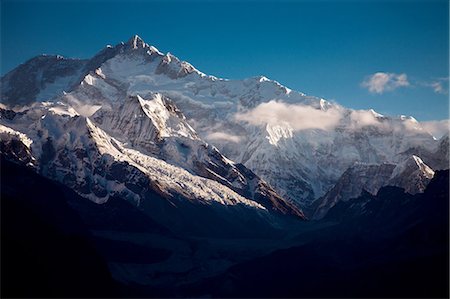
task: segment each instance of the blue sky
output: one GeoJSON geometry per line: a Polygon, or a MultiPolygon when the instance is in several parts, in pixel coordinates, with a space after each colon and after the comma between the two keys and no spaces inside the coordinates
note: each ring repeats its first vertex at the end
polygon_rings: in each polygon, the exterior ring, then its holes
{"type": "Polygon", "coordinates": [[[194,1],[17,1],[1,0],[1,73],[5,74],[17,65],[38,54],[59,54],[69,57],[88,58],[108,44],[116,44],[137,34],[163,52],[169,51],[183,60],[189,61],[202,72],[220,77],[236,79],[264,75],[296,90],[335,101],[350,108],[361,109],[373,108],[380,113],[391,115],[405,114],[414,116],[420,120],[448,119],[448,75],[449,57],[448,1],[335,1],[194,1]]]}

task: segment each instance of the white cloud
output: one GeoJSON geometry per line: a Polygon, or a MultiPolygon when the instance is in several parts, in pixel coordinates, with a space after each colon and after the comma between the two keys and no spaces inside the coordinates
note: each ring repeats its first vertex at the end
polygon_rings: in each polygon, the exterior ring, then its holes
{"type": "Polygon", "coordinates": [[[91,116],[98,110],[103,106],[99,105],[91,104],[86,104],[80,101],[76,98],[73,96],[69,94],[65,94],[65,98],[68,104],[73,107],[76,112],[80,115],[82,116],[89,117],[91,116]]]}
{"type": "Polygon", "coordinates": [[[214,132],[207,135],[206,138],[208,140],[214,141],[215,140],[224,141],[228,141],[232,142],[237,143],[241,140],[241,137],[236,135],[229,134],[224,132],[214,132]]]}
{"type": "MultiPolygon", "coordinates": [[[[391,118],[382,115],[373,110],[358,110],[346,109],[338,105],[333,105],[330,109],[326,110],[317,109],[313,107],[300,104],[289,104],[273,100],[259,105],[256,107],[246,112],[234,114],[237,121],[243,121],[256,126],[264,125],[279,126],[284,127],[288,126],[294,131],[298,131],[310,129],[334,130],[340,124],[344,125],[347,129],[358,131],[368,126],[376,127],[381,130],[385,130],[402,131],[406,129],[415,131],[422,128],[437,138],[439,138],[450,131],[450,120],[418,122],[412,117],[401,116],[402,122],[395,121],[391,118]]],[[[210,133],[207,139],[220,139],[238,142],[240,137],[220,132],[210,133]]]]}
{"type": "Polygon", "coordinates": [[[380,72],[371,75],[366,78],[361,84],[361,86],[367,88],[369,92],[374,93],[381,94],[387,91],[392,91],[400,87],[405,87],[410,85],[406,74],[404,73],[400,74],[380,72]]]}
{"type": "Polygon", "coordinates": [[[445,119],[447,120],[431,121],[427,121],[421,122],[422,127],[431,134],[437,138],[439,138],[446,134],[448,134],[450,130],[450,119],[445,119]]]}
{"type": "Polygon", "coordinates": [[[443,93],[443,88],[442,83],[437,81],[438,82],[435,82],[431,83],[431,87],[432,87],[435,93],[443,93]]]}
{"type": "Polygon", "coordinates": [[[440,78],[430,83],[424,83],[424,85],[432,88],[435,93],[442,94],[448,94],[449,79],[448,77],[446,78],[440,78]]]}
{"type": "MultiPolygon", "coordinates": [[[[376,112],[372,110],[352,110],[350,116],[351,122],[353,127],[356,128],[360,128],[366,126],[380,126],[382,123],[378,120],[376,112]]],[[[377,114],[380,116],[382,115],[377,114]]]]}
{"type": "Polygon", "coordinates": [[[293,130],[319,129],[326,130],[333,129],[338,123],[342,116],[341,112],[336,108],[331,108],[326,111],[299,104],[288,104],[272,100],[272,101],[265,103],[259,105],[253,109],[243,113],[237,113],[235,116],[236,120],[248,122],[253,125],[263,125],[267,124],[274,125],[282,125],[289,124],[293,130]]]}

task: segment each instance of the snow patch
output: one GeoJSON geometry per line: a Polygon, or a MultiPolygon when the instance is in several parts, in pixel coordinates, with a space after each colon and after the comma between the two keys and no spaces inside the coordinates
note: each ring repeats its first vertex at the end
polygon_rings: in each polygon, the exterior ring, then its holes
{"type": "Polygon", "coordinates": [[[279,125],[275,125],[267,124],[266,126],[266,130],[268,134],[266,137],[271,145],[277,146],[279,141],[282,139],[288,139],[293,137],[293,130],[291,126],[287,123],[279,125]]]}
{"type": "Polygon", "coordinates": [[[30,149],[33,142],[26,134],[22,133],[4,125],[0,124],[0,133],[3,133],[14,136],[20,140],[26,147],[30,149]]]}
{"type": "Polygon", "coordinates": [[[416,164],[428,179],[430,179],[434,177],[435,172],[427,165],[423,162],[421,158],[415,155],[412,156],[416,164]]]}

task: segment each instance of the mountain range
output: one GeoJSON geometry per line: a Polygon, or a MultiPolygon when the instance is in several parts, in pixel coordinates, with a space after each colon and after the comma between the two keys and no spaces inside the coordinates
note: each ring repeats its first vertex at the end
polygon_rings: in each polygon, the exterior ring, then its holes
{"type": "Polygon", "coordinates": [[[275,81],[260,77],[238,80],[228,80],[206,75],[170,53],[164,54],[135,35],[128,42],[106,47],[91,59],[84,60],[42,55],[28,61],[2,77],[2,131],[9,136],[17,136],[27,145],[40,173],[65,184],[97,202],[105,202],[111,193],[118,193],[138,203],[144,191],[126,187],[120,179],[115,181],[95,174],[93,169],[127,167],[135,174],[132,181],[150,179],[151,189],[169,197],[174,194],[199,201],[212,198],[222,204],[242,206],[311,218],[320,218],[338,201],[359,195],[363,188],[372,193],[391,182],[414,192],[422,192],[434,171],[448,167],[448,135],[438,141],[411,116],[387,117],[370,110],[352,110],[331,102],[291,90],[275,81]],[[367,185],[362,177],[370,177],[375,168],[385,169],[390,164],[393,172],[377,177],[378,182],[367,185]],[[349,171],[353,180],[352,191],[334,195],[341,182],[348,179],[349,171]],[[226,199],[216,195],[227,193],[226,199]],[[311,116],[321,121],[312,122],[311,116]],[[66,169],[69,162],[73,169],[66,169]]]}
{"type": "MultiPolygon", "coordinates": [[[[361,238],[359,225],[382,240],[380,219],[409,241],[409,227],[417,221],[425,223],[417,229],[430,230],[438,225],[429,218],[445,203],[430,200],[433,194],[445,197],[439,190],[449,167],[449,135],[436,139],[412,116],[384,116],[373,110],[354,110],[330,101],[292,90],[263,76],[237,80],[224,79],[204,74],[189,63],[146,43],[136,35],[114,46],[107,46],[90,59],[65,58],[58,55],[39,55],[1,77],[0,126],[0,150],[2,158],[2,176],[15,175],[2,180],[2,196],[17,216],[7,218],[17,229],[8,232],[13,244],[20,244],[17,234],[34,235],[28,231],[34,220],[38,227],[55,227],[45,238],[64,238],[61,251],[72,245],[82,248],[91,259],[104,285],[134,296],[203,296],[205,290],[214,296],[248,296],[260,293],[242,283],[246,272],[254,274],[256,284],[261,281],[254,271],[254,263],[268,263],[273,270],[285,262],[278,251],[295,246],[286,252],[289,257],[304,253],[313,259],[292,263],[300,267],[304,262],[310,272],[314,263],[326,268],[315,252],[325,252],[324,247],[336,245],[339,250],[352,252],[357,249],[335,243],[334,234],[361,238]],[[209,288],[227,280],[233,287],[209,288]],[[76,242],[66,236],[72,236],[71,221],[76,228],[76,242]],[[76,220],[58,222],[63,216],[76,220]],[[317,233],[326,236],[317,242],[317,233]],[[22,224],[17,219],[30,217],[22,224]],[[106,274],[104,258],[110,271],[106,274]]],[[[316,286],[312,285],[304,291],[311,297],[316,286]]],[[[363,241],[362,248],[370,247],[374,241],[363,241]]],[[[391,238],[388,250],[398,245],[391,238]]],[[[346,276],[347,269],[335,273],[346,276]]],[[[39,242],[32,238],[30,247],[39,242]]],[[[437,254],[442,257],[441,243],[437,254]]],[[[77,271],[84,272],[85,263],[77,271]]]]}

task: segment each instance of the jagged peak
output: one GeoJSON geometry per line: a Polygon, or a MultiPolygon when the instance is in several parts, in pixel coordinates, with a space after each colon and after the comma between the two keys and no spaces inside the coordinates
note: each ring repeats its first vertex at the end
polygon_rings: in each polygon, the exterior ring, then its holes
{"type": "Polygon", "coordinates": [[[372,115],[376,118],[385,118],[385,116],[377,112],[373,109],[369,109],[369,112],[373,114],[372,115]]]}
{"type": "Polygon", "coordinates": [[[149,46],[143,41],[144,40],[137,35],[133,35],[127,42],[133,49],[144,48],[147,46],[149,46]]]}
{"type": "Polygon", "coordinates": [[[194,129],[185,121],[185,117],[172,101],[160,93],[153,93],[148,95],[144,98],[138,94],[129,98],[133,101],[137,101],[142,112],[149,118],[150,118],[155,127],[158,131],[160,137],[181,136],[187,137],[194,140],[199,138],[194,129]]]}
{"type": "Polygon", "coordinates": [[[421,158],[415,155],[412,155],[412,157],[414,161],[417,166],[428,178],[432,178],[434,175],[434,171],[426,164],[425,164],[421,158]]]}
{"type": "Polygon", "coordinates": [[[325,111],[329,111],[327,110],[333,107],[336,107],[336,105],[322,98],[320,98],[319,101],[319,106],[320,110],[325,111]]]}
{"type": "Polygon", "coordinates": [[[400,115],[399,118],[400,120],[405,121],[411,121],[413,123],[418,123],[418,121],[412,116],[400,115]]]}
{"type": "Polygon", "coordinates": [[[434,175],[434,171],[426,164],[423,161],[420,157],[415,155],[412,155],[408,157],[403,161],[396,166],[391,176],[391,179],[403,174],[406,170],[411,169],[409,170],[417,169],[426,177],[431,179],[434,175]]]}
{"type": "Polygon", "coordinates": [[[179,62],[179,59],[171,53],[170,52],[166,52],[168,53],[164,54],[163,58],[163,62],[168,64],[172,62],[172,60],[179,62]]]}
{"type": "Polygon", "coordinates": [[[120,43],[119,46],[124,46],[124,45],[130,49],[135,50],[142,49],[146,49],[152,53],[156,53],[160,55],[164,54],[161,52],[155,47],[145,42],[141,37],[136,34],[137,35],[132,36],[126,43],[120,43]]]}

